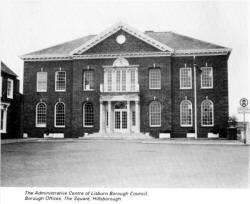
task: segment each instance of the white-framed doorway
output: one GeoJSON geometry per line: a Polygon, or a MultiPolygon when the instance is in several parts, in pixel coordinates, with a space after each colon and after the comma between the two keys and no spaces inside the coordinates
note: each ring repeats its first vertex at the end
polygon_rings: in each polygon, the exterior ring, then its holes
{"type": "Polygon", "coordinates": [[[114,104],[114,132],[119,132],[123,133],[128,131],[128,117],[127,102],[118,102],[114,104]]]}
{"type": "Polygon", "coordinates": [[[127,110],[125,109],[117,109],[119,110],[114,110],[114,132],[121,132],[123,133],[127,131],[128,129],[128,119],[127,110]]]}
{"type": "Polygon", "coordinates": [[[7,133],[7,114],[8,108],[10,104],[8,103],[1,102],[0,105],[0,111],[1,109],[0,114],[0,133],[7,133]]]}

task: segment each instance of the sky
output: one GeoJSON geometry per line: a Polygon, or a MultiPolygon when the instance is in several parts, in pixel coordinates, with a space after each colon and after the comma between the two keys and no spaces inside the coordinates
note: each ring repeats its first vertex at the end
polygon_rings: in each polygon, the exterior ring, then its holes
{"type": "MultiPolygon", "coordinates": [[[[171,31],[224,46],[232,49],[228,64],[229,90],[229,111],[231,116],[234,115],[241,121],[243,116],[236,113],[239,106],[239,100],[244,97],[250,99],[250,76],[248,56],[249,56],[249,42],[248,38],[249,32],[248,12],[249,8],[247,1],[173,1],[85,1],[73,0],[69,1],[43,0],[10,0],[8,1],[2,1],[0,16],[0,57],[9,67],[17,73],[21,82],[21,93],[22,91],[23,69],[23,61],[18,57],[21,55],[90,34],[97,34],[101,32],[119,21],[121,21],[141,31],[149,30],[160,31],[171,31]]],[[[250,114],[246,117],[250,122],[250,114]]]]}

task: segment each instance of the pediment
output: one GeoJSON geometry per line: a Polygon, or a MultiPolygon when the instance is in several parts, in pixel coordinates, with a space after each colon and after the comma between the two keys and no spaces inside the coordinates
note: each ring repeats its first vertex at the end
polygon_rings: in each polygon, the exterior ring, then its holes
{"type": "Polygon", "coordinates": [[[169,51],[170,53],[173,49],[159,42],[145,34],[141,32],[122,23],[118,23],[95,37],[89,41],[85,43],[76,49],[72,51],[72,55],[90,54],[103,53],[108,53],[131,52],[144,52],[161,51],[165,52],[169,51]]]}

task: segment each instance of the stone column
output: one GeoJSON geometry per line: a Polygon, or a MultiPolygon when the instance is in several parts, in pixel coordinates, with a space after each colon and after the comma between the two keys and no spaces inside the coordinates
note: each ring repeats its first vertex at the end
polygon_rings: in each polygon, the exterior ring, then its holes
{"type": "Polygon", "coordinates": [[[100,101],[100,128],[99,133],[104,133],[104,129],[103,126],[104,122],[102,121],[104,121],[103,108],[103,101],[100,101]]]}
{"type": "Polygon", "coordinates": [[[135,110],[136,124],[136,132],[139,133],[140,131],[140,110],[139,101],[135,101],[135,110]]]}
{"type": "Polygon", "coordinates": [[[108,129],[107,129],[109,134],[110,132],[111,134],[111,123],[112,125],[111,120],[111,101],[108,101],[108,129]]]}
{"type": "Polygon", "coordinates": [[[128,131],[130,134],[131,130],[131,115],[130,112],[131,114],[130,107],[130,101],[127,101],[127,121],[128,131]]]}

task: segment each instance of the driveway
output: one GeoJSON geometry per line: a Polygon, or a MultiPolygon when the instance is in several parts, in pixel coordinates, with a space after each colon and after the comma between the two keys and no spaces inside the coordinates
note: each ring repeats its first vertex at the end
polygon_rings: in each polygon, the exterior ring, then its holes
{"type": "Polygon", "coordinates": [[[138,140],[79,140],[75,141],[48,141],[32,142],[9,144],[2,145],[2,169],[1,173],[2,181],[2,186],[19,186],[42,187],[139,187],[148,188],[153,187],[176,188],[195,188],[199,187],[212,188],[244,188],[248,187],[249,167],[249,146],[233,145],[201,145],[169,144],[161,144],[143,143],[138,140]]]}

